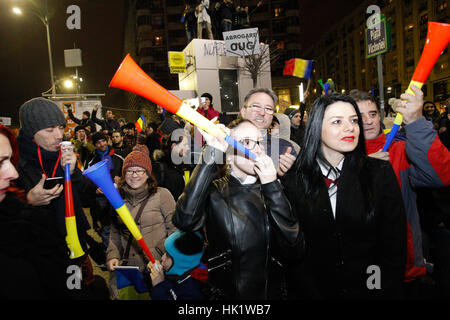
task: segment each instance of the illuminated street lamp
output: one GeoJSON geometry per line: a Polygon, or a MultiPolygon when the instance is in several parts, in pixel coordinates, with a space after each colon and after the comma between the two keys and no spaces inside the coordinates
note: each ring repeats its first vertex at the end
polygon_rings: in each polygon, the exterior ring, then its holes
{"type": "Polygon", "coordinates": [[[70,88],[69,89],[73,87],[73,83],[72,80],[66,80],[64,81],[64,85],[66,88],[70,88]]]}
{"type": "MultiPolygon", "coordinates": [[[[47,4],[47,0],[45,2],[45,12],[44,12],[40,10],[36,11],[31,11],[31,10],[28,12],[32,13],[38,17],[44,25],[46,29],[47,41],[48,51],[50,70],[51,81],[52,87],[52,95],[56,94],[56,90],[54,77],[53,70],[53,66],[51,50],[50,36],[49,27],[49,17],[47,4]]],[[[21,15],[23,11],[19,8],[15,6],[12,10],[14,14],[19,15],[21,15]]]]}
{"type": "Polygon", "coordinates": [[[12,9],[13,13],[14,13],[18,15],[21,15],[22,14],[22,10],[20,8],[16,7],[15,7],[12,9]]]}

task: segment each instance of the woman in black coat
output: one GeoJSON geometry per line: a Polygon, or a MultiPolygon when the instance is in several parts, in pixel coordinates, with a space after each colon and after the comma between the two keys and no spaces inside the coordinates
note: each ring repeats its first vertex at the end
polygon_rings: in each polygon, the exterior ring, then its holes
{"type": "Polygon", "coordinates": [[[367,157],[365,153],[362,119],[356,104],[350,97],[341,95],[319,97],[315,102],[308,122],[301,156],[297,160],[294,169],[289,172],[283,180],[286,193],[297,215],[305,237],[306,249],[305,256],[294,263],[290,263],[287,267],[289,292],[290,298],[340,299],[400,298],[406,251],[405,213],[399,187],[393,170],[389,162],[367,157]]]}
{"type": "Polygon", "coordinates": [[[281,257],[299,257],[303,251],[303,237],[297,220],[276,176],[276,170],[271,158],[266,155],[260,143],[263,139],[260,131],[249,120],[235,120],[230,124],[232,137],[244,145],[260,159],[256,162],[231,148],[226,154],[226,162],[229,167],[226,176],[217,179],[218,164],[222,160],[228,146],[223,139],[219,140],[203,133],[207,144],[202,155],[201,162],[197,165],[189,182],[178,200],[172,223],[181,230],[188,232],[199,231],[204,227],[208,244],[206,256],[208,260],[209,280],[222,293],[221,297],[227,299],[274,299],[281,298],[281,274],[276,262],[281,257]]]}

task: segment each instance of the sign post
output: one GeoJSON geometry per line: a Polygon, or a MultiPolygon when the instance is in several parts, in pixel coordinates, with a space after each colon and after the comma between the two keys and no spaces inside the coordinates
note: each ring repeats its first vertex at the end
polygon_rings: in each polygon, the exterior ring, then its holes
{"type": "Polygon", "coordinates": [[[377,60],[377,67],[379,88],[380,102],[380,111],[381,122],[384,118],[384,95],[383,80],[382,59],[381,55],[389,50],[391,46],[390,27],[390,23],[386,21],[385,15],[378,15],[380,19],[375,19],[375,22],[369,25],[365,31],[366,47],[366,59],[376,56],[377,60]]]}

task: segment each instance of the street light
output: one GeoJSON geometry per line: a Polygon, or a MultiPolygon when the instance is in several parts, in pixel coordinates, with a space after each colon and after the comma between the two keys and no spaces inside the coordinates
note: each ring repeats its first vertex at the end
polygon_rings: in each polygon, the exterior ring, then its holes
{"type": "Polygon", "coordinates": [[[20,8],[16,7],[15,7],[12,9],[13,13],[14,13],[18,15],[21,15],[22,14],[22,10],[20,8]]]}
{"type": "MultiPolygon", "coordinates": [[[[46,29],[47,40],[48,52],[49,60],[50,72],[52,88],[52,95],[56,94],[56,90],[53,70],[53,66],[51,48],[50,38],[49,25],[48,9],[47,4],[47,0],[45,2],[45,12],[37,11],[29,11],[38,17],[44,25],[46,29]]],[[[22,11],[19,7],[14,7],[12,10],[14,14],[18,15],[22,15],[22,11]]]]}
{"type": "Polygon", "coordinates": [[[73,83],[72,80],[65,80],[64,82],[64,86],[67,88],[71,88],[73,87],[73,83]]]}

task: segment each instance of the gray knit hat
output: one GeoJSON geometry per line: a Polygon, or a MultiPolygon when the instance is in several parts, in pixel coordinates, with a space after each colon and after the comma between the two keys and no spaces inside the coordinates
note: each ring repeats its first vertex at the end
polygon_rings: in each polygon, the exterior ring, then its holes
{"type": "Polygon", "coordinates": [[[34,98],[26,102],[20,107],[19,114],[21,128],[25,134],[31,138],[33,138],[35,133],[43,129],[59,125],[66,126],[66,119],[61,109],[53,102],[47,99],[38,97],[40,98],[34,98]]]}

